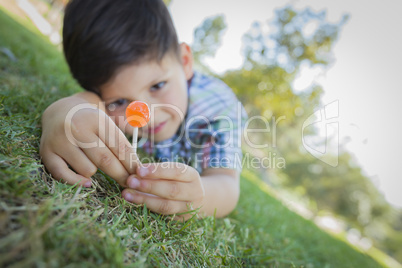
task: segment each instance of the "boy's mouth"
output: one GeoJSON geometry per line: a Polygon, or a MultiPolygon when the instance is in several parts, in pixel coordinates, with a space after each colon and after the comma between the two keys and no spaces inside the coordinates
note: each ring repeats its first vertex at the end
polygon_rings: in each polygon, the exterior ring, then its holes
{"type": "Polygon", "coordinates": [[[149,126],[147,129],[148,134],[149,133],[153,133],[155,134],[159,132],[160,132],[167,122],[168,121],[163,121],[165,122],[160,123],[154,127],[153,128],[149,126]]]}

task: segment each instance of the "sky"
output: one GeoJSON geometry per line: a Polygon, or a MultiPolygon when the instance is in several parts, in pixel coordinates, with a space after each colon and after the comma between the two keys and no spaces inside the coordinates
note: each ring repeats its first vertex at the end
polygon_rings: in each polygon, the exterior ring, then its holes
{"type": "Polygon", "coordinates": [[[345,24],[333,49],[335,62],[326,72],[319,68],[312,69],[304,68],[294,84],[295,90],[302,91],[314,80],[323,86],[325,93],[322,100],[323,106],[338,100],[339,139],[342,145],[353,154],[365,173],[380,190],[391,204],[402,208],[402,180],[399,172],[400,156],[402,152],[402,134],[400,105],[401,89],[400,79],[402,75],[399,73],[402,69],[399,65],[402,61],[401,45],[402,41],[402,18],[398,1],[390,0],[379,1],[367,0],[341,1],[318,0],[291,1],[287,2],[276,0],[238,0],[234,1],[220,0],[172,0],[170,9],[179,37],[180,41],[191,44],[193,40],[193,31],[207,17],[223,14],[228,27],[223,36],[222,45],[213,58],[209,58],[206,62],[214,72],[221,73],[227,70],[240,68],[243,61],[241,54],[241,36],[248,31],[255,20],[265,24],[274,17],[274,10],[291,3],[297,10],[309,6],[315,11],[327,10],[327,21],[338,22],[343,14],[350,14],[349,21],[345,24]]]}

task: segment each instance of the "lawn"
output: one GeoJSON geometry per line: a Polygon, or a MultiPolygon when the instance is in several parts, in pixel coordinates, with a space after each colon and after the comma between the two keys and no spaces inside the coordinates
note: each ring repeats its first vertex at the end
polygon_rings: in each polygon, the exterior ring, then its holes
{"type": "Polygon", "coordinates": [[[129,204],[121,198],[120,189],[115,183],[100,172],[95,177],[95,188],[85,189],[66,185],[52,180],[41,163],[38,151],[41,133],[40,122],[42,113],[49,104],[58,99],[80,90],[70,75],[61,53],[25,21],[18,22],[0,9],[0,49],[8,48],[16,59],[0,51],[0,242],[0,266],[28,267],[58,267],[63,266],[80,267],[183,266],[261,266],[284,267],[382,267],[374,259],[316,227],[313,223],[292,212],[265,190],[262,182],[253,170],[243,170],[241,182],[241,196],[237,209],[224,219],[207,218],[201,219],[193,218],[185,222],[176,222],[149,211],[146,207],[129,204]]]}

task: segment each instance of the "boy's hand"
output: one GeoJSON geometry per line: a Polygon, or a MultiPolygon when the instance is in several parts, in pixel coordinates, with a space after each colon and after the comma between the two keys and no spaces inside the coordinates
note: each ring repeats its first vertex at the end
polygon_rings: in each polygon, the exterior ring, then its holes
{"type": "MultiPolygon", "coordinates": [[[[162,214],[172,214],[184,212],[201,207],[204,203],[205,191],[199,173],[193,167],[177,162],[164,162],[162,163],[142,164],[137,171],[137,175],[132,175],[128,178],[127,183],[130,188],[124,190],[122,194],[127,201],[139,204],[145,204],[152,211],[162,214]]],[[[186,219],[192,216],[188,214],[181,216],[186,219]]]]}
{"type": "Polygon", "coordinates": [[[47,108],[42,117],[42,134],[40,148],[40,153],[43,162],[48,170],[55,179],[66,181],[69,184],[78,184],[87,187],[91,187],[91,181],[90,177],[94,175],[98,168],[116,180],[120,185],[125,186],[127,177],[135,172],[135,165],[130,161],[134,152],[129,142],[122,132],[105,112],[90,103],[102,106],[101,100],[95,94],[88,92],[84,92],[70,97],[59,100],[47,108]],[[68,165],[73,168],[75,172],[70,169],[68,165]]]}

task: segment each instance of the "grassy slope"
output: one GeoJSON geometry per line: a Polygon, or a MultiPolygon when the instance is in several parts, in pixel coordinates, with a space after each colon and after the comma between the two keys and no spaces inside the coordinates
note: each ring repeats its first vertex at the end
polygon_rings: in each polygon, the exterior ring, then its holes
{"type": "Polygon", "coordinates": [[[74,266],[141,266],[168,265],[215,266],[219,265],[242,266],[256,265],[322,267],[380,267],[374,260],[322,231],[313,224],[290,211],[274,198],[259,188],[259,179],[250,171],[243,172],[241,185],[242,191],[238,207],[228,218],[216,220],[212,217],[201,220],[192,219],[184,223],[172,222],[141,207],[129,204],[120,198],[118,186],[99,173],[97,177],[95,190],[79,189],[54,182],[42,169],[38,154],[41,112],[55,100],[79,89],[69,75],[61,54],[44,39],[14,21],[0,9],[0,47],[10,48],[19,61],[13,62],[0,53],[0,250],[0,266],[7,264],[45,266],[57,266],[69,264],[74,266]]]}

